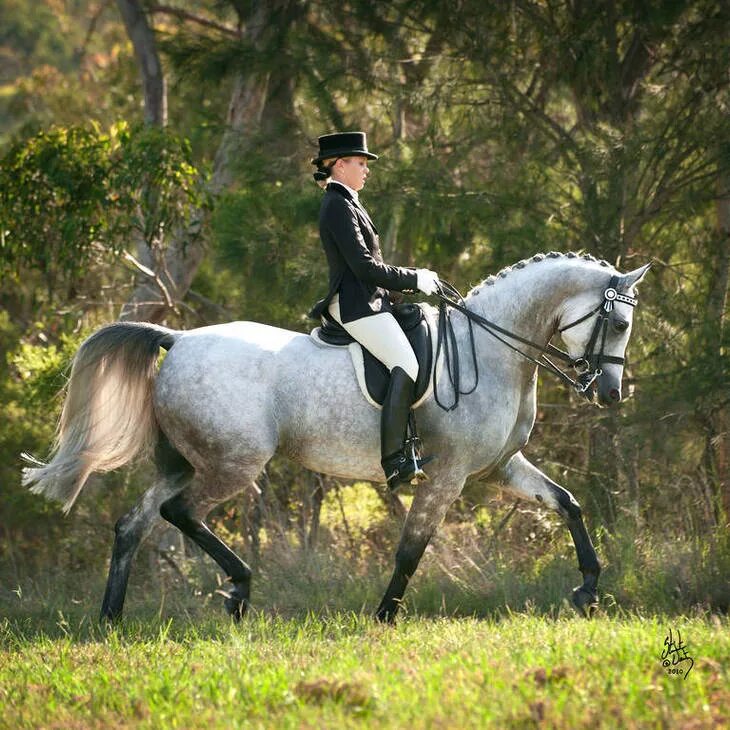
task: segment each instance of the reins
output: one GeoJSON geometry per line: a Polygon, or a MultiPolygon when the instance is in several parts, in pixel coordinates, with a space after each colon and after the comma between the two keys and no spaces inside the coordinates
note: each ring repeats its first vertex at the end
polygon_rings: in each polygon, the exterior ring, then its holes
{"type": "Polygon", "coordinates": [[[561,333],[598,314],[597,320],[583,356],[577,358],[549,343],[545,346],[510,331],[468,309],[465,300],[458,290],[447,281],[441,280],[437,295],[440,299],[437,335],[436,364],[443,347],[447,372],[454,394],[454,402],[449,406],[444,405],[439,397],[437,383],[437,367],[433,372],[433,386],[435,402],[444,410],[452,412],[458,405],[460,396],[472,393],[479,383],[479,375],[473,324],[477,325],[509,348],[537,366],[551,373],[576,390],[581,396],[591,399],[589,388],[602,372],[601,367],[603,363],[624,364],[624,358],[604,354],[609,316],[616,300],[635,306],[637,302],[635,298],[619,293],[616,288],[619,281],[619,276],[612,276],[601,302],[585,315],[559,329],[561,333]],[[460,388],[460,362],[450,309],[458,311],[466,316],[469,328],[469,337],[475,373],[475,382],[471,389],[465,391],[460,388]],[[547,357],[548,354],[563,361],[580,373],[577,379],[572,378],[547,357]],[[507,340],[509,339],[537,350],[538,356],[534,357],[507,340]],[[601,341],[600,351],[596,352],[595,347],[600,335],[601,341]]]}

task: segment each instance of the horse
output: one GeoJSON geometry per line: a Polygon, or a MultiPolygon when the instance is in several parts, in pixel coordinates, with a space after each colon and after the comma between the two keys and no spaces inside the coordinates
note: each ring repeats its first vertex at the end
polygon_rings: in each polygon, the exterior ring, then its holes
{"type": "MultiPolygon", "coordinates": [[[[121,617],[132,560],[142,540],[162,518],[178,528],[219,564],[230,584],[224,600],[225,610],[239,620],[249,604],[252,571],[203,521],[214,506],[248,489],[257,489],[256,480],[277,450],[310,470],[348,480],[382,482],[378,435],[379,412],[363,398],[346,348],[322,348],[308,335],[254,322],[233,322],[180,331],[144,322],[117,322],[102,327],[85,340],[75,354],[53,449],[47,464],[25,454],[24,483],[34,492],[62,502],[68,513],[90,474],[120,468],[148,448],[154,455],[157,477],[134,506],[118,520],[100,620],[113,621],[121,617]],[[160,347],[168,351],[159,367],[160,347]]],[[[572,591],[572,602],[588,618],[598,605],[599,560],[583,520],[581,508],[571,493],[541,472],[522,453],[535,422],[537,399],[537,359],[495,340],[489,329],[470,327],[470,316],[498,322],[503,331],[544,350],[559,331],[573,363],[588,359],[599,362],[582,390],[604,407],[620,402],[624,357],[632,326],[635,289],[650,265],[622,274],[606,262],[587,255],[552,252],[533,256],[486,278],[464,297],[462,311],[451,311],[452,342],[463,352],[472,343],[476,357],[461,359],[461,381],[477,386],[452,409],[440,407],[432,393],[417,410],[420,436],[437,457],[429,466],[430,480],[418,484],[402,529],[392,577],[374,617],[393,623],[407,587],[432,536],[469,477],[477,477],[559,513],[573,538],[583,583],[572,591]]],[[[436,308],[423,304],[433,318],[436,308]]]]}

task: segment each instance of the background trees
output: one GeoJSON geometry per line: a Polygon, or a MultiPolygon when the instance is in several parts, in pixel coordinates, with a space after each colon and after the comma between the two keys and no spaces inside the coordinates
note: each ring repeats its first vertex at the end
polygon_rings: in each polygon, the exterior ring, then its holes
{"type": "MultiPolygon", "coordinates": [[[[55,512],[21,492],[17,453],[47,443],[65,359],[88,329],[121,315],[191,326],[234,318],[255,319],[306,331],[306,311],[320,293],[325,270],[315,226],[319,190],[309,182],[309,160],[320,132],[363,127],[381,156],[365,193],[378,221],[386,256],[398,263],[428,265],[464,289],[505,265],[544,249],[583,250],[627,269],[653,259],[653,273],[643,287],[627,375],[635,396],[614,414],[587,410],[551,381],[542,384],[538,427],[530,447],[533,457],[575,492],[596,526],[607,529],[604,550],[625,564],[639,534],[697,545],[700,568],[727,534],[730,494],[727,409],[729,396],[727,298],[730,271],[728,113],[730,15],[725,3],[708,0],[563,2],[520,0],[487,8],[474,0],[451,4],[431,0],[379,2],[214,1],[165,5],[139,0],[24,3],[2,0],[0,127],[0,305],[0,391],[6,414],[0,437],[2,544],[19,546],[57,528],[55,512]]],[[[273,463],[264,501],[228,514],[234,527],[243,513],[254,544],[267,519],[292,529],[317,522],[326,485],[273,463]]],[[[490,496],[476,483],[453,512],[454,524],[490,496]]],[[[123,490],[95,505],[109,522],[123,490]]],[[[698,600],[727,601],[727,580],[698,600]]],[[[111,475],[135,492],[143,477],[111,475]]]]}

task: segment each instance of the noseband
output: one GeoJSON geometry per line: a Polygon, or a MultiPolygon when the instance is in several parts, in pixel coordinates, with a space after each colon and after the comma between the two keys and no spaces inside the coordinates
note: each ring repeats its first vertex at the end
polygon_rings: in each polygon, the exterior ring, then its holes
{"type": "Polygon", "coordinates": [[[603,293],[603,300],[589,312],[557,330],[562,334],[598,313],[593,330],[583,355],[577,358],[549,343],[545,347],[501,327],[495,323],[469,310],[463,297],[453,285],[441,279],[438,295],[440,299],[436,357],[436,363],[443,347],[447,371],[454,393],[454,403],[447,407],[440,401],[436,380],[437,367],[433,371],[434,399],[442,409],[449,411],[457,408],[460,395],[466,395],[474,391],[478,384],[479,376],[473,329],[474,323],[508,347],[536,365],[554,374],[588,400],[592,399],[591,386],[602,373],[602,364],[624,364],[625,358],[604,354],[610,315],[617,301],[635,307],[638,299],[618,292],[617,287],[621,277],[613,275],[603,293]],[[454,309],[467,316],[476,383],[467,391],[461,390],[459,360],[450,309],[454,309]],[[578,372],[578,377],[573,379],[548,358],[547,353],[559,359],[578,372]],[[538,350],[538,358],[534,357],[512,344],[509,339],[538,350]],[[600,337],[600,347],[596,352],[596,345],[600,337]]]}

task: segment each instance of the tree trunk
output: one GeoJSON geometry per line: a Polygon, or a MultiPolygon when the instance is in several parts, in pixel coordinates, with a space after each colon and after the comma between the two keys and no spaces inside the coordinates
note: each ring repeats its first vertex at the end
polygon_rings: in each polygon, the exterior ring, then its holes
{"type": "MultiPolygon", "coordinates": [[[[140,261],[149,271],[140,273],[136,288],[122,310],[119,319],[161,322],[186,295],[206,252],[205,243],[202,233],[207,217],[206,210],[196,210],[191,218],[192,222],[187,228],[174,231],[161,259],[156,261],[148,249],[140,251],[140,261]]],[[[269,74],[238,71],[234,79],[226,126],[215,158],[213,172],[207,189],[214,198],[232,184],[234,175],[234,163],[259,128],[269,86],[269,74]]],[[[263,49],[268,34],[272,32],[272,17],[281,17],[282,9],[291,5],[290,0],[276,0],[276,2],[256,2],[250,18],[246,22],[245,42],[263,49]]],[[[138,5],[127,0],[120,0],[120,4],[138,5]]],[[[276,28],[276,33],[281,33],[281,28],[276,28]]]]}
{"type": "Polygon", "coordinates": [[[319,532],[322,506],[324,501],[325,493],[325,478],[320,474],[316,472],[313,476],[314,488],[311,494],[311,514],[309,523],[308,542],[308,548],[311,550],[316,547],[319,537],[319,532]]]}
{"type": "MultiPolygon", "coordinates": [[[[117,0],[117,5],[134,50],[142,82],[144,105],[144,120],[147,125],[163,127],[167,124],[167,105],[166,82],[158,52],[154,32],[148,22],[146,14],[138,0],[117,0]]],[[[158,268],[151,246],[142,234],[138,234],[135,244],[136,250],[136,262],[139,270],[137,274],[137,289],[143,288],[145,301],[153,301],[159,298],[161,293],[161,286],[150,286],[149,282],[155,282],[155,277],[142,271],[155,272],[158,268]]],[[[128,316],[128,302],[123,308],[119,319],[146,319],[146,317],[128,316]]],[[[153,191],[148,189],[143,198],[151,201],[151,205],[155,204],[156,197],[153,191]]],[[[134,293],[140,299],[141,293],[134,293]]]]}
{"type": "Polygon", "coordinates": [[[146,123],[163,127],[167,121],[167,105],[166,82],[161,64],[153,31],[148,24],[146,15],[138,0],[117,0],[117,4],[137,59],[142,79],[144,98],[144,119],[146,123]]]}

